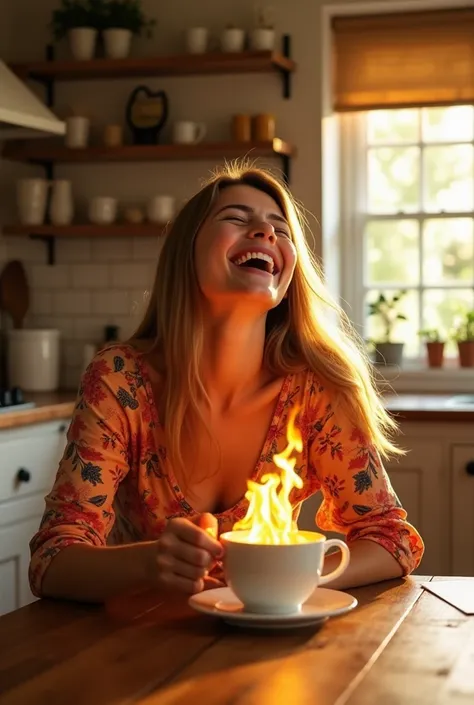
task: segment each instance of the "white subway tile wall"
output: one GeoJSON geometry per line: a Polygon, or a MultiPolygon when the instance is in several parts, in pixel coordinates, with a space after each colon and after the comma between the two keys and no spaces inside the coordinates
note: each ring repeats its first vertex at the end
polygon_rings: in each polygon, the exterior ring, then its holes
{"type": "Polygon", "coordinates": [[[159,254],[164,240],[147,238],[136,239],[60,240],[56,241],[56,263],[52,266],[46,264],[46,247],[43,243],[29,239],[5,236],[3,241],[5,260],[20,259],[25,266],[30,287],[30,306],[26,326],[59,328],[61,334],[61,388],[76,390],[83,370],[83,349],[85,343],[102,343],[105,325],[118,325],[121,340],[127,338],[137,325],[145,307],[152,286],[159,254]]]}

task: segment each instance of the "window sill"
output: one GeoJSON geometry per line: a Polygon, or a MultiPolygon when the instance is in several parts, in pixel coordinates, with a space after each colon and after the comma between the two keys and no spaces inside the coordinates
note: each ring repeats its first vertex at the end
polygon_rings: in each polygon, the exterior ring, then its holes
{"type": "Polygon", "coordinates": [[[474,368],[459,368],[456,361],[447,361],[444,368],[429,368],[420,361],[407,361],[402,367],[390,366],[374,366],[375,379],[382,388],[388,386],[396,392],[456,392],[470,393],[474,392],[474,368]]]}

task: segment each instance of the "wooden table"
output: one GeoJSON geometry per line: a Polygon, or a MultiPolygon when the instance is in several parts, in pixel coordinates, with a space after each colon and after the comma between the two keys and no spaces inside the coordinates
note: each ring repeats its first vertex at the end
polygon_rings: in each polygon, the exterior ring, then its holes
{"type": "Polygon", "coordinates": [[[192,705],[465,705],[474,703],[474,617],[469,617],[421,588],[419,579],[408,578],[350,591],[359,599],[359,607],[350,613],[316,627],[288,632],[266,632],[244,631],[192,611],[183,599],[159,603],[150,597],[126,605],[127,615],[119,604],[106,608],[45,601],[39,602],[0,618],[0,701],[1,705],[192,705]]]}

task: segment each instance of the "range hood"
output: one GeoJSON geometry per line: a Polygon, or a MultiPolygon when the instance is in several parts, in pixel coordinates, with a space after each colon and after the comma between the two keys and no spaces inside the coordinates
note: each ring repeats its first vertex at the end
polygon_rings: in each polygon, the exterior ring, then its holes
{"type": "Polygon", "coordinates": [[[45,136],[45,134],[65,135],[65,123],[57,118],[51,110],[45,106],[35,94],[12,72],[4,62],[0,59],[0,139],[11,139],[37,137],[45,136]]]}

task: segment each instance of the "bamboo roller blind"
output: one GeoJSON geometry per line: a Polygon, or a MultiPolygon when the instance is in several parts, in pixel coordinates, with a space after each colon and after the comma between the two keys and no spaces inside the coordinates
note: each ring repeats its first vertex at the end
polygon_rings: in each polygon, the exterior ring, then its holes
{"type": "Polygon", "coordinates": [[[389,108],[433,106],[474,103],[474,8],[462,8],[450,10],[334,18],[332,26],[333,34],[334,71],[333,82],[333,109],[339,112],[389,108]]]}

